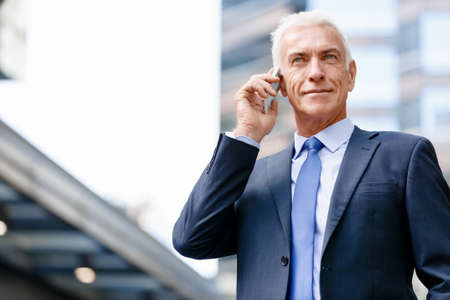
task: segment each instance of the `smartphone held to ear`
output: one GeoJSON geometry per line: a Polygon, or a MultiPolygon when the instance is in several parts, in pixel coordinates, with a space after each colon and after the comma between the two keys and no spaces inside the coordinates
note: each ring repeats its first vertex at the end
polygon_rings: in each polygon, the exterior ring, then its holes
{"type": "MultiPolygon", "coordinates": [[[[264,100],[264,110],[266,114],[270,108],[275,97],[274,97],[270,95],[264,100]]],[[[279,67],[276,67],[273,72],[272,75],[280,78],[281,74],[280,69],[279,67]]],[[[277,92],[278,92],[279,86],[279,82],[275,82],[277,83],[272,83],[272,88],[277,92]]]]}

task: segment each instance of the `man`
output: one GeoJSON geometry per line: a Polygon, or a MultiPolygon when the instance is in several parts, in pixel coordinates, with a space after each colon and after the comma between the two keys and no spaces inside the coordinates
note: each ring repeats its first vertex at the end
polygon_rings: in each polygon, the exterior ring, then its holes
{"type": "Polygon", "coordinates": [[[221,136],[211,161],[195,186],[174,228],[173,241],[175,248],[183,255],[195,258],[211,258],[237,254],[237,299],[416,299],[411,284],[413,270],[429,290],[429,299],[450,299],[450,190],[442,175],[431,143],[424,138],[395,132],[368,132],[355,127],[346,116],[346,100],[355,83],[356,66],[344,37],[334,24],[320,12],[303,12],[286,17],[273,34],[273,65],[282,69],[280,78],[267,74],[254,75],[235,95],[237,123],[234,131],[221,136]],[[256,161],[259,143],[273,128],[277,114],[276,100],[268,112],[264,112],[262,100],[277,94],[270,84],[280,83],[280,94],[287,96],[294,111],[297,130],[293,142],[281,152],[256,161]]]}

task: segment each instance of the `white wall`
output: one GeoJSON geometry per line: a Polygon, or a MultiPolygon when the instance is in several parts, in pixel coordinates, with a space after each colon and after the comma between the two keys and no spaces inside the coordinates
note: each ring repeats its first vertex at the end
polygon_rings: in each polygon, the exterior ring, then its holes
{"type": "MultiPolygon", "coordinates": [[[[42,0],[29,2],[29,16],[26,71],[24,82],[0,82],[1,106],[0,117],[63,167],[100,195],[126,205],[133,205],[147,201],[151,210],[142,224],[169,247],[172,227],[194,183],[209,160],[218,136],[219,126],[220,12],[220,1],[159,1],[137,0],[124,1],[112,0],[42,0]]],[[[199,269],[207,276],[214,274],[215,264],[208,263],[199,269]]]]}

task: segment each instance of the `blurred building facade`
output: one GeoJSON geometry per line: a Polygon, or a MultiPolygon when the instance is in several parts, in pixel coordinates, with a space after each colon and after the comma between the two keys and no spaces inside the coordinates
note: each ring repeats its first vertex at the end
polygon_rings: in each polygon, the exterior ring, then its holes
{"type": "Polygon", "coordinates": [[[15,300],[144,300],[221,299],[212,281],[203,278],[154,238],[145,232],[129,219],[125,212],[109,204],[56,164],[0,120],[0,292],[2,299],[15,300]]]}
{"type": "Polygon", "coordinates": [[[0,0],[0,79],[8,79],[12,78],[17,79],[23,79],[24,77],[25,62],[26,26],[27,4],[27,0],[0,0]]]}
{"type": "Polygon", "coordinates": [[[397,112],[401,130],[418,134],[425,136],[432,141],[437,151],[439,161],[448,182],[450,181],[450,61],[448,54],[450,50],[450,41],[447,37],[450,29],[450,1],[436,0],[428,1],[399,1],[397,10],[399,26],[397,36],[398,74],[399,97],[400,101],[397,112]]]}
{"type": "MultiPolygon", "coordinates": [[[[331,16],[345,33],[349,41],[353,57],[357,65],[356,85],[348,100],[348,117],[359,127],[366,130],[398,130],[424,136],[430,139],[435,146],[439,161],[445,177],[450,183],[450,85],[450,39],[445,37],[450,29],[450,0],[384,0],[373,2],[319,0],[289,1],[223,0],[221,106],[221,131],[228,131],[233,129],[235,122],[233,95],[247,80],[253,74],[266,72],[272,65],[270,46],[270,32],[276,28],[282,16],[303,10],[321,9],[331,16]]],[[[261,145],[260,157],[269,155],[285,147],[292,138],[296,129],[292,111],[286,103],[279,103],[279,119],[271,134],[264,139],[261,145]]],[[[220,260],[218,282],[229,300],[235,297],[231,281],[236,268],[234,258],[228,257],[220,260]]],[[[427,290],[415,279],[414,284],[417,295],[424,299],[427,290]]]]}

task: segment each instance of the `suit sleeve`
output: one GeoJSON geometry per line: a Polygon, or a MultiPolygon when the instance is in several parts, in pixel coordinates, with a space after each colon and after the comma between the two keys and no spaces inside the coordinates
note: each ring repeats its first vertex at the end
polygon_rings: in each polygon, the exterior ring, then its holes
{"type": "Polygon", "coordinates": [[[406,190],[406,203],[414,262],[418,277],[429,290],[427,299],[439,300],[450,299],[450,190],[440,170],[434,149],[431,143],[425,139],[421,139],[416,145],[412,154],[408,170],[406,190]]]}
{"type": "Polygon", "coordinates": [[[172,237],[174,248],[181,254],[188,257],[200,259],[213,258],[236,254],[236,221],[234,209],[234,203],[240,197],[244,190],[255,163],[258,152],[257,148],[240,141],[227,137],[223,133],[220,137],[212,159],[193,189],[174,227],[172,237]]]}

